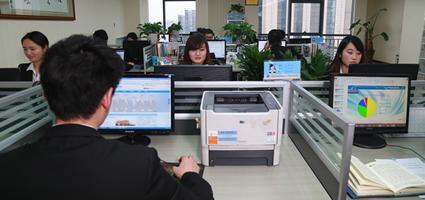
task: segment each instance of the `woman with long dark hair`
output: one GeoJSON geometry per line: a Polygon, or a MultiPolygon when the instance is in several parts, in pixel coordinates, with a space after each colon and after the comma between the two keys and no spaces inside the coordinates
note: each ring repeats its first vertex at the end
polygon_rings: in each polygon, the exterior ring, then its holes
{"type": "Polygon", "coordinates": [[[211,60],[209,48],[208,43],[204,35],[200,33],[193,33],[188,39],[185,47],[183,59],[180,63],[181,64],[196,64],[200,65],[205,64],[213,64],[212,60],[211,60]]]}
{"type": "Polygon", "coordinates": [[[18,67],[20,71],[20,81],[28,81],[39,82],[39,72],[40,66],[43,60],[44,55],[47,50],[49,46],[49,42],[46,36],[42,33],[38,31],[33,31],[26,34],[22,37],[21,42],[25,56],[26,56],[31,63],[24,63],[19,65],[18,67]]]}
{"type": "Polygon", "coordinates": [[[340,43],[337,49],[337,51],[335,57],[329,66],[330,72],[333,73],[348,73],[348,69],[350,64],[356,64],[363,63],[364,61],[364,47],[362,42],[358,37],[350,35],[351,36],[346,36],[340,43]]]}

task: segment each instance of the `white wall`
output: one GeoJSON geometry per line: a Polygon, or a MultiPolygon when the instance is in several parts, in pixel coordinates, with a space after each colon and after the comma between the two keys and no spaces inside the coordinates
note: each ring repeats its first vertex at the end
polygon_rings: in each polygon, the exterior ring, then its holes
{"type": "MultiPolygon", "coordinates": [[[[387,8],[388,12],[384,12],[379,17],[378,21],[375,27],[375,33],[386,32],[389,36],[389,41],[384,41],[383,39],[379,38],[374,41],[376,52],[374,58],[376,60],[391,63],[396,63],[396,55],[399,54],[399,63],[418,63],[420,51],[421,38],[423,30],[425,11],[425,0],[375,0],[371,1],[363,0],[356,0],[356,6],[355,19],[363,19],[374,14],[378,9],[387,8]]],[[[363,34],[359,37],[364,38],[363,34]]]]}
{"type": "MultiPolygon", "coordinates": [[[[146,14],[147,16],[147,12],[141,12],[142,7],[141,6],[142,2],[138,0],[121,0],[123,4],[124,24],[124,34],[128,33],[129,32],[134,32],[138,33],[136,28],[139,23],[142,16],[139,14],[146,14]]],[[[143,6],[147,6],[147,4],[143,6]]]]}
{"type": "Polygon", "coordinates": [[[379,9],[386,8],[389,10],[381,13],[375,26],[374,34],[377,34],[382,32],[386,32],[389,36],[389,40],[385,41],[380,37],[376,38],[374,41],[375,54],[374,59],[375,60],[391,63],[395,63],[396,55],[401,53],[400,50],[400,43],[402,36],[402,27],[404,8],[404,0],[376,0],[368,2],[367,13],[368,16],[371,16],[376,13],[379,9]]]}
{"type": "Polygon", "coordinates": [[[59,40],[72,34],[80,33],[85,34],[91,34],[97,29],[101,28],[106,30],[110,38],[108,43],[115,44],[115,37],[120,37],[126,34],[124,15],[124,9],[122,1],[129,1],[127,0],[75,0],[75,5],[76,21],[58,21],[36,20],[0,20],[0,67],[17,67],[18,63],[28,62],[23,53],[20,40],[22,36],[26,33],[34,30],[38,30],[44,33],[48,38],[50,43],[52,44],[59,40]]]}
{"type": "Polygon", "coordinates": [[[403,20],[402,25],[402,29],[401,33],[402,35],[400,47],[400,63],[416,63],[419,61],[420,51],[421,46],[423,29],[424,25],[425,11],[425,0],[406,0],[405,2],[403,20]]]}

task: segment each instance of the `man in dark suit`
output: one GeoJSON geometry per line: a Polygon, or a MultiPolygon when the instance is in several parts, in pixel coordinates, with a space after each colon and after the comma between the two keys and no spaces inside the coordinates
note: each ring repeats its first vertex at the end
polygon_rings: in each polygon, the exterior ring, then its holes
{"type": "Polygon", "coordinates": [[[43,138],[36,142],[11,151],[0,156],[0,193],[3,199],[140,199],[200,199],[204,200],[213,199],[212,191],[210,185],[198,175],[199,168],[191,156],[182,156],[180,166],[172,168],[177,179],[169,175],[162,167],[155,149],[139,145],[131,145],[115,140],[106,140],[99,135],[97,129],[106,117],[111,106],[113,93],[123,73],[124,63],[119,56],[106,46],[97,44],[92,38],[80,35],[74,35],[55,44],[46,53],[41,69],[41,82],[44,94],[56,118],[56,124],[47,131],[43,138]]]}

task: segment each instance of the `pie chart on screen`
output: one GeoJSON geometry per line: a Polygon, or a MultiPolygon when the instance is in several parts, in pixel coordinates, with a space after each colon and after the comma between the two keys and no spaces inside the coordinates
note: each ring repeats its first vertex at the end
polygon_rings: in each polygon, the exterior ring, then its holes
{"type": "Polygon", "coordinates": [[[359,115],[363,117],[364,118],[368,118],[374,115],[376,111],[377,107],[377,106],[376,102],[372,99],[367,97],[365,97],[358,103],[358,107],[357,108],[359,115]]]}

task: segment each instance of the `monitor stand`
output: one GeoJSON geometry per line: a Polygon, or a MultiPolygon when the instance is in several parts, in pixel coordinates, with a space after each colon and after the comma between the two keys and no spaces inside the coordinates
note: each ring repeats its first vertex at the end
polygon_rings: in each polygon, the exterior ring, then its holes
{"type": "Polygon", "coordinates": [[[127,135],[120,138],[117,140],[124,142],[128,144],[135,145],[142,145],[147,146],[149,145],[151,141],[150,138],[144,135],[136,134],[127,134],[127,135]]]}
{"type": "Polygon", "coordinates": [[[376,134],[355,134],[354,137],[353,145],[358,147],[370,149],[376,149],[383,148],[386,146],[386,142],[385,139],[380,136],[376,134]]]}

